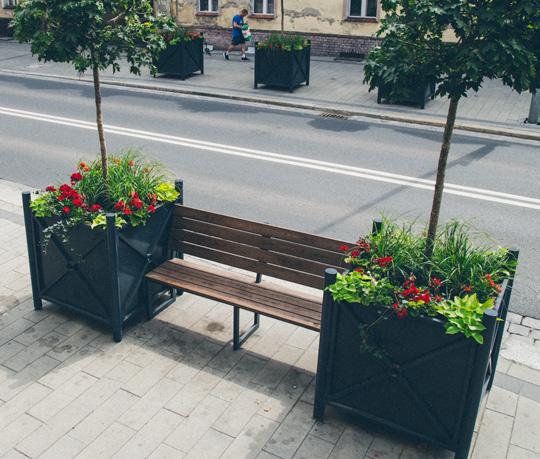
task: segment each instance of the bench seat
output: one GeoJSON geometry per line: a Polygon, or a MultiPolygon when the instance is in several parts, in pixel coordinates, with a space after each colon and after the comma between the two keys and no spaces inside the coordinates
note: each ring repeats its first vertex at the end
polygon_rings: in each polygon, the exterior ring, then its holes
{"type": "Polygon", "coordinates": [[[146,275],[148,279],[167,286],[211,299],[259,314],[270,317],[318,332],[320,331],[322,294],[318,296],[301,293],[294,291],[288,291],[280,285],[273,285],[269,282],[257,283],[252,277],[216,267],[181,259],[173,259],[164,263],[146,275]]]}

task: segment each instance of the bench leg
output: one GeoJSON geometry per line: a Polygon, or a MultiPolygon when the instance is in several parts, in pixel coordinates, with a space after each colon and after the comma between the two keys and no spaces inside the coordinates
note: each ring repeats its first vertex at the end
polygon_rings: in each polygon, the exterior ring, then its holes
{"type": "Polygon", "coordinates": [[[259,328],[260,320],[260,316],[258,313],[254,313],[254,320],[253,324],[244,334],[240,335],[240,308],[235,306],[233,312],[233,350],[239,350],[242,344],[259,328]]]}
{"type": "Polygon", "coordinates": [[[145,306],[146,320],[150,320],[156,316],[160,312],[176,301],[177,295],[177,291],[174,287],[169,289],[169,298],[164,298],[162,302],[157,305],[153,304],[153,300],[152,296],[150,292],[150,280],[144,278],[143,283],[143,299],[145,306]]]}

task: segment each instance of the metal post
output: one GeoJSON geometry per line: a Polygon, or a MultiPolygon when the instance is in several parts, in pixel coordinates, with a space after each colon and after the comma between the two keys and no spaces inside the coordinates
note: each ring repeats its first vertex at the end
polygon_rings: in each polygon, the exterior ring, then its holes
{"type": "Polygon", "coordinates": [[[477,416],[484,390],[485,379],[494,337],[494,330],[497,319],[497,311],[490,309],[485,312],[483,318],[483,323],[486,328],[483,333],[484,338],[487,338],[482,345],[477,345],[476,356],[474,360],[473,365],[468,392],[467,401],[465,407],[463,420],[461,424],[461,434],[458,440],[458,446],[456,450],[455,459],[467,459],[470,447],[477,416]]]}
{"type": "Polygon", "coordinates": [[[382,219],[375,219],[373,220],[372,229],[372,233],[375,234],[381,231],[382,229],[383,223],[382,219]]]}
{"type": "Polygon", "coordinates": [[[123,315],[122,315],[119,284],[118,261],[118,237],[115,214],[110,213],[106,215],[106,229],[108,264],[111,287],[110,297],[112,302],[110,302],[113,336],[114,342],[120,342],[122,338],[123,315]]]}
{"type": "MultiPolygon", "coordinates": [[[[498,359],[504,333],[509,305],[514,281],[514,276],[511,276],[508,280],[506,290],[503,294],[503,301],[501,305],[502,311],[500,311],[499,318],[501,321],[496,334],[495,340],[491,354],[491,375],[487,390],[490,390],[493,384],[495,376],[498,359]]],[[[516,248],[511,248],[509,252],[510,257],[517,262],[519,255],[519,250],[516,248]]]]}
{"type": "Polygon", "coordinates": [[[27,245],[30,272],[32,289],[33,302],[35,310],[42,310],[43,305],[40,293],[40,285],[37,251],[37,246],[38,242],[35,236],[35,231],[34,218],[30,207],[31,199],[31,192],[23,192],[22,196],[27,245]]]}
{"type": "Polygon", "coordinates": [[[329,365],[329,349],[331,344],[330,335],[332,330],[333,300],[331,293],[326,288],[335,283],[338,272],[332,268],[325,269],[325,287],[322,306],[320,338],[316,379],[314,410],[313,415],[316,420],[322,421],[324,418],[327,388],[327,384],[329,365]]]}

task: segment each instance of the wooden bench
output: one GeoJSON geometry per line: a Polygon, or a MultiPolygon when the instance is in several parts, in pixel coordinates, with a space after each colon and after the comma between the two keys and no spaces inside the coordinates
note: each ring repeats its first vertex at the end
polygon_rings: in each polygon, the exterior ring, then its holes
{"type": "MultiPolygon", "coordinates": [[[[181,292],[188,292],[233,306],[233,346],[236,351],[242,343],[258,329],[261,314],[315,331],[320,331],[322,303],[322,294],[301,293],[307,289],[287,288],[261,280],[264,275],[320,290],[324,289],[324,268],[343,270],[343,254],[340,247],[349,243],[187,207],[177,204],[175,208],[168,247],[176,253],[176,257],[162,264],[146,275],[146,281],[160,284],[181,292]],[[240,335],[240,308],[254,313],[254,322],[244,334],[240,335]],[[183,254],[225,265],[221,267],[183,259],[183,254]],[[226,266],[237,268],[255,275],[232,272],[226,266]]],[[[147,301],[147,318],[153,318],[160,310],[149,297],[147,301]]],[[[151,291],[148,284],[146,290],[151,291]]]]}

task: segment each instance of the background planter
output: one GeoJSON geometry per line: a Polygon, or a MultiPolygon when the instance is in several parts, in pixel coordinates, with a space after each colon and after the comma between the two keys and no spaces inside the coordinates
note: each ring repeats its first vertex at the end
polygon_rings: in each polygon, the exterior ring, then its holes
{"type": "Polygon", "coordinates": [[[162,52],[154,64],[157,68],[157,73],[177,76],[183,80],[187,77],[198,71],[204,74],[204,64],[203,41],[202,37],[186,42],[181,42],[175,45],[169,46],[162,52]]]}
{"type": "MultiPolygon", "coordinates": [[[[447,335],[440,320],[425,317],[399,319],[395,317],[382,321],[372,329],[373,343],[386,352],[383,359],[361,351],[359,325],[372,323],[378,316],[376,311],[357,304],[334,303],[330,293],[326,292],[323,306],[314,416],[318,419],[323,419],[325,406],[330,404],[351,412],[365,419],[421,441],[456,452],[456,458],[467,458],[480,401],[492,384],[511,293],[512,279],[503,282],[503,289],[497,300],[495,309],[485,313],[484,320],[487,329],[484,333],[484,344],[480,345],[462,335],[447,335]]],[[[332,284],[335,274],[327,272],[327,282],[332,284]]]]}
{"type": "Polygon", "coordinates": [[[9,27],[10,21],[11,23],[11,18],[0,18],[0,37],[12,37],[13,35],[13,30],[9,27]]]}
{"type": "Polygon", "coordinates": [[[309,45],[301,51],[284,51],[280,49],[259,49],[256,43],[255,52],[255,82],[254,86],[256,90],[259,84],[270,86],[286,88],[291,92],[297,87],[304,83],[309,86],[310,78],[310,62],[311,46],[309,45]]]}
{"type": "MultiPolygon", "coordinates": [[[[145,308],[144,296],[147,292],[142,291],[143,279],[145,274],[171,257],[168,247],[168,235],[173,209],[173,202],[160,205],[145,226],[116,228],[113,215],[107,216],[107,230],[93,230],[82,224],[71,229],[68,234],[68,241],[64,243],[57,236],[53,236],[44,252],[42,246],[43,230],[59,220],[50,218],[36,218],[29,207],[31,193],[23,193],[23,201],[34,305],[36,309],[42,309],[42,300],[53,302],[109,326],[112,330],[114,341],[121,341],[123,324],[145,308]]],[[[149,294],[163,302],[163,307],[175,300],[176,291],[155,287],[149,294]]]]}
{"type": "Polygon", "coordinates": [[[435,84],[431,83],[403,82],[403,87],[397,88],[382,84],[378,86],[377,103],[381,104],[383,100],[394,103],[406,105],[416,105],[423,109],[425,108],[425,103],[429,100],[433,100],[435,96],[435,84]]]}

